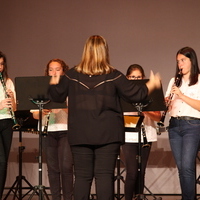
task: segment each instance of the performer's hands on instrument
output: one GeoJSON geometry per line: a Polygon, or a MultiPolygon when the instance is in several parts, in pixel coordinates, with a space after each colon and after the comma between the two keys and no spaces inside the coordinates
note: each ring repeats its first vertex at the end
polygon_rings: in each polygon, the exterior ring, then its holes
{"type": "Polygon", "coordinates": [[[14,98],[14,94],[12,90],[11,89],[7,89],[6,91],[7,95],[11,98],[14,98]]]}
{"type": "Polygon", "coordinates": [[[0,102],[0,109],[7,108],[11,108],[12,106],[12,102],[11,98],[7,98],[3,100],[0,102]]]}
{"type": "Polygon", "coordinates": [[[56,75],[51,77],[49,85],[50,84],[51,85],[55,85],[59,83],[60,79],[60,75],[58,74],[56,75]]]}
{"type": "Polygon", "coordinates": [[[14,112],[16,109],[16,103],[14,93],[11,89],[7,89],[6,91],[7,95],[11,100],[11,105],[10,108],[11,106],[14,112]]]}
{"type": "Polygon", "coordinates": [[[160,121],[161,116],[161,112],[159,111],[144,111],[142,112],[146,118],[146,116],[147,116],[154,121],[158,121],[156,122],[160,121]]]}
{"type": "Polygon", "coordinates": [[[171,92],[174,94],[178,95],[179,97],[184,94],[180,91],[179,87],[175,86],[173,86],[171,92]]]}
{"type": "Polygon", "coordinates": [[[51,111],[51,109],[43,109],[42,112],[43,115],[49,115],[51,111]]]}
{"type": "Polygon", "coordinates": [[[148,88],[149,92],[149,95],[153,90],[161,88],[161,79],[159,74],[158,73],[154,74],[152,70],[150,73],[150,77],[148,82],[146,84],[148,88]]]}
{"type": "MultiPolygon", "coordinates": [[[[51,113],[51,109],[42,109],[42,115],[45,116],[49,115],[51,113]]],[[[33,118],[39,120],[39,114],[40,114],[38,110],[37,111],[33,111],[32,114],[33,114],[33,118]]]]}

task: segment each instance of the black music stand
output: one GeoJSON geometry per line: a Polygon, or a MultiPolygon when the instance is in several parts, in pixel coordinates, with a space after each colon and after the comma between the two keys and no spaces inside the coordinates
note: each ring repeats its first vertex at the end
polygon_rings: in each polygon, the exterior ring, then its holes
{"type": "MultiPolygon", "coordinates": [[[[123,112],[138,112],[138,116],[142,117],[143,116],[142,113],[144,111],[161,111],[166,110],[166,109],[162,87],[159,89],[157,89],[152,92],[145,101],[136,103],[131,103],[121,99],[121,104],[123,112]]],[[[141,186],[141,161],[141,126],[138,131],[138,144],[139,142],[138,149],[138,166],[139,186],[139,193],[137,196],[137,200],[145,200],[147,199],[143,193],[141,186]]],[[[149,79],[144,79],[142,80],[129,80],[134,82],[139,85],[144,85],[148,80],[149,79]]],[[[146,186],[144,186],[147,190],[155,199],[155,200],[159,200],[163,199],[161,197],[157,198],[155,196],[146,186]]],[[[131,131],[130,128],[125,128],[125,131],[131,131]]],[[[133,133],[133,128],[132,131],[133,133]]]]}
{"type": "Polygon", "coordinates": [[[117,194],[115,194],[115,197],[119,200],[121,200],[124,196],[124,194],[121,194],[120,191],[120,182],[121,180],[124,184],[125,182],[125,181],[122,175],[122,174],[124,171],[125,170],[120,171],[120,165],[122,161],[121,162],[120,155],[118,155],[116,163],[117,173],[115,177],[114,176],[114,181],[117,181],[117,194]]]}
{"type": "Polygon", "coordinates": [[[18,176],[17,176],[15,181],[8,192],[4,198],[4,200],[6,200],[10,193],[13,192],[14,194],[13,199],[15,199],[15,197],[21,200],[33,190],[33,186],[31,184],[22,173],[22,162],[23,158],[22,154],[25,148],[26,147],[22,145],[22,131],[25,131],[29,129],[32,130],[37,127],[37,120],[34,120],[32,117],[32,113],[31,115],[30,111],[15,111],[15,116],[18,123],[21,126],[19,130],[19,143],[18,152],[19,156],[18,159],[19,171],[18,176]],[[30,187],[22,187],[22,181],[23,181],[30,187]],[[28,191],[23,195],[22,193],[22,189],[28,189],[28,191]]]}
{"type": "Polygon", "coordinates": [[[49,76],[39,76],[37,77],[16,77],[15,80],[16,91],[17,103],[17,109],[20,110],[26,110],[39,109],[39,147],[38,166],[39,184],[35,186],[34,185],[33,192],[28,199],[31,199],[36,193],[39,197],[39,200],[47,199],[49,200],[49,198],[42,183],[42,111],[43,109],[64,108],[66,107],[66,103],[60,103],[50,102],[50,101],[47,94],[50,78],[49,76]]]}
{"type": "MultiPolygon", "coordinates": [[[[123,163],[120,158],[120,155],[118,155],[116,163],[117,173],[115,177],[114,176],[114,181],[117,181],[117,194],[115,195],[116,199],[120,200],[125,196],[124,194],[120,194],[120,182],[121,180],[124,184],[125,182],[125,181],[122,175],[122,174],[125,170],[125,169],[121,171],[120,170],[120,166],[121,162],[123,163]]],[[[138,116],[139,115],[135,116],[129,116],[131,117],[131,121],[133,121],[133,119],[136,125],[134,129],[134,130],[138,132],[139,130],[140,132],[140,128],[144,118],[143,116],[138,116]]],[[[133,131],[133,128],[125,128],[126,131],[133,131]]],[[[128,118],[127,120],[129,120],[128,118]]]]}

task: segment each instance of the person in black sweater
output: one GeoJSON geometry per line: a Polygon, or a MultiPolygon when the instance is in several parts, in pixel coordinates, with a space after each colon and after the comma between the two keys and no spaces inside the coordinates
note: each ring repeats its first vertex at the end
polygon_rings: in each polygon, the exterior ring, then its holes
{"type": "Polygon", "coordinates": [[[127,79],[124,75],[109,64],[109,54],[107,42],[102,36],[95,35],[88,38],[84,48],[81,63],[68,71],[65,76],[52,76],[49,88],[49,95],[52,101],[59,102],[63,102],[68,97],[69,116],[68,121],[69,142],[71,146],[74,162],[75,179],[74,196],[74,200],[88,200],[89,198],[93,178],[95,178],[96,193],[98,200],[110,200],[114,199],[114,171],[117,157],[119,153],[120,146],[124,141],[124,127],[123,114],[120,103],[120,98],[133,102],[139,102],[147,98],[148,94],[156,88],[160,87],[160,77],[151,73],[150,80],[146,85],[140,86],[136,85],[127,79]]]}
{"type": "MultiPolygon", "coordinates": [[[[68,108],[62,108],[57,109],[42,109],[42,130],[44,131],[46,127],[47,136],[43,137],[44,149],[44,153],[45,151],[48,173],[48,175],[52,200],[72,200],[73,192],[73,162],[71,150],[68,140],[68,130],[67,132],[68,127],[67,123],[68,113],[68,108]]],[[[45,76],[54,76],[58,74],[61,75],[65,74],[69,68],[67,64],[63,60],[59,59],[51,59],[48,63],[45,70],[45,76]]],[[[32,111],[33,115],[35,119],[39,120],[39,110],[35,111],[32,111]]]]}

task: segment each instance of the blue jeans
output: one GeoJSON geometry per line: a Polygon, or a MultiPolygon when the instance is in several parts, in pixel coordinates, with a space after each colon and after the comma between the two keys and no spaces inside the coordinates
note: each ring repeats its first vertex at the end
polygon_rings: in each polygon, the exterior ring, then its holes
{"type": "Polygon", "coordinates": [[[61,200],[61,189],[62,187],[63,199],[66,200],[72,200],[73,190],[73,160],[70,146],[68,142],[68,138],[67,131],[58,131],[54,132],[48,132],[47,138],[43,138],[44,145],[44,149],[46,156],[47,163],[48,175],[52,197],[53,200],[61,200]]]}
{"type": "Polygon", "coordinates": [[[196,157],[199,149],[200,133],[200,120],[186,120],[171,118],[170,121],[169,128],[168,133],[169,131],[169,139],[172,151],[173,154],[175,159],[179,174],[180,183],[182,194],[182,199],[185,200],[194,200],[196,195],[196,157]]]}
{"type": "Polygon", "coordinates": [[[95,182],[97,198],[99,200],[114,200],[114,171],[116,163],[117,156],[119,155],[120,145],[121,144],[115,143],[114,144],[100,145],[82,145],[72,146],[72,150],[74,161],[75,177],[74,196],[74,200],[88,200],[89,198],[93,178],[95,178],[95,182]]]}
{"type": "Polygon", "coordinates": [[[6,179],[7,169],[7,165],[10,151],[12,140],[13,132],[12,128],[13,124],[13,120],[11,119],[2,119],[4,120],[0,120],[0,199],[1,199],[3,192],[6,179]]]}

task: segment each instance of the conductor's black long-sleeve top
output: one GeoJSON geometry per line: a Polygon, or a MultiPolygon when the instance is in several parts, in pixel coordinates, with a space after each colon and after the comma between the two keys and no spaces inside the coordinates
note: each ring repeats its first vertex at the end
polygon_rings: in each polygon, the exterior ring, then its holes
{"type": "Polygon", "coordinates": [[[93,76],[89,76],[78,72],[72,67],[65,76],[61,77],[59,84],[55,85],[50,85],[49,90],[49,94],[51,99],[56,102],[64,102],[68,95],[68,106],[69,110],[68,127],[69,141],[71,145],[79,145],[83,144],[94,145],[99,145],[117,142],[124,143],[124,124],[123,115],[120,103],[120,97],[131,102],[139,102],[145,99],[148,94],[148,89],[146,85],[142,86],[137,85],[130,81],[120,72],[116,70],[109,74],[93,76]]]}

